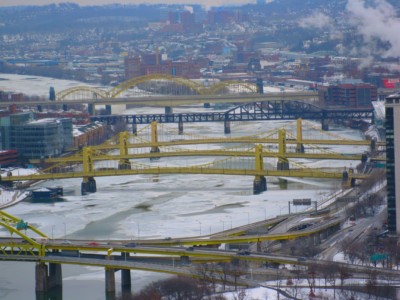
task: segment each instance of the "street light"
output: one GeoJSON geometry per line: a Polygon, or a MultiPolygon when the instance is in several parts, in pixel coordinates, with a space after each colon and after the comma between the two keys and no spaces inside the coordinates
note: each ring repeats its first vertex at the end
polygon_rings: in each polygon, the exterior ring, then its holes
{"type": "Polygon", "coordinates": [[[54,231],[55,225],[52,225],[52,240],[54,240],[54,231]]]}
{"type": "Polygon", "coordinates": [[[202,234],[202,226],[201,228],[202,224],[199,220],[195,220],[199,223],[200,229],[200,237],[202,234]]]}
{"type": "Polygon", "coordinates": [[[248,225],[250,222],[250,213],[248,212],[244,212],[247,213],[248,219],[248,225]]]}
{"type": "Polygon", "coordinates": [[[135,224],[137,224],[137,232],[138,240],[140,240],[140,223],[136,222],[132,222],[135,224]]]}
{"type": "Polygon", "coordinates": [[[225,230],[224,225],[225,222],[222,220],[219,221],[222,222],[223,228],[223,232],[225,230]]]}

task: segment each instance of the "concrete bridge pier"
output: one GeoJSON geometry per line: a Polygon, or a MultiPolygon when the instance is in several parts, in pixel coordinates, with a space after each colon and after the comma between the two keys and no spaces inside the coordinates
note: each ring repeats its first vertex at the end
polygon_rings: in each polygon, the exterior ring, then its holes
{"type": "Polygon", "coordinates": [[[105,105],[105,111],[106,115],[112,115],[112,106],[110,105],[105,105]]]}
{"type": "Polygon", "coordinates": [[[305,153],[305,149],[303,144],[301,143],[297,143],[296,146],[296,153],[305,153]]]}
{"type": "MultiPolygon", "coordinates": [[[[158,146],[155,146],[151,147],[150,153],[160,153],[160,148],[158,146]]],[[[160,159],[160,157],[151,157],[150,160],[156,160],[160,159]]]]}
{"type": "Polygon", "coordinates": [[[116,290],[115,287],[115,270],[112,268],[105,267],[105,290],[107,294],[114,294],[116,290]]]}
{"type": "Polygon", "coordinates": [[[182,135],[183,133],[183,119],[182,114],[179,114],[178,119],[178,131],[179,135],[182,135]]]}
{"type": "Polygon", "coordinates": [[[226,134],[230,134],[231,132],[230,124],[230,120],[226,119],[224,121],[224,133],[226,134]]]}
{"type": "Polygon", "coordinates": [[[183,122],[179,121],[178,124],[178,134],[181,135],[183,134],[183,122]]]}
{"type": "Polygon", "coordinates": [[[137,125],[138,124],[134,123],[132,125],[132,134],[136,136],[137,134],[137,125]]]}
{"type": "Polygon", "coordinates": [[[38,263],[37,263],[35,267],[35,288],[36,292],[47,292],[48,290],[48,269],[46,264],[42,262],[38,263]]]}
{"type": "MultiPolygon", "coordinates": [[[[131,274],[130,269],[121,269],[121,289],[125,292],[129,292],[130,294],[131,288],[131,274]]],[[[126,261],[129,257],[131,255],[127,252],[122,252],[121,254],[121,258],[126,261]]]]}
{"type": "Polygon", "coordinates": [[[259,194],[265,191],[267,191],[267,182],[265,176],[256,176],[253,183],[253,194],[259,194]]]}
{"type": "Polygon", "coordinates": [[[349,170],[350,171],[344,171],[342,174],[342,186],[343,188],[347,188],[354,187],[355,185],[355,178],[352,178],[352,173],[353,175],[354,171],[351,167],[349,170]]]}
{"type": "Polygon", "coordinates": [[[95,112],[95,105],[93,104],[88,104],[88,114],[92,116],[94,116],[95,112]]]}
{"type": "Polygon", "coordinates": [[[49,271],[48,284],[48,288],[53,289],[51,288],[58,287],[62,287],[62,268],[61,264],[51,263],[49,263],[49,271]]]}
{"type": "MultiPolygon", "coordinates": [[[[289,170],[289,161],[285,160],[278,160],[277,165],[277,170],[289,170]]],[[[287,189],[287,185],[288,183],[286,179],[279,178],[278,181],[279,181],[279,185],[280,189],[287,189]]]]}
{"type": "Polygon", "coordinates": [[[324,117],[321,121],[321,126],[322,130],[327,131],[329,131],[329,125],[328,121],[330,121],[325,118],[324,117]]]}
{"type": "Polygon", "coordinates": [[[121,286],[122,290],[126,291],[129,290],[130,292],[131,288],[131,273],[129,269],[121,269],[121,286]]]}
{"type": "Polygon", "coordinates": [[[89,193],[95,193],[97,190],[96,182],[94,178],[92,177],[84,177],[82,182],[81,185],[81,194],[84,195],[88,194],[89,193]]]}

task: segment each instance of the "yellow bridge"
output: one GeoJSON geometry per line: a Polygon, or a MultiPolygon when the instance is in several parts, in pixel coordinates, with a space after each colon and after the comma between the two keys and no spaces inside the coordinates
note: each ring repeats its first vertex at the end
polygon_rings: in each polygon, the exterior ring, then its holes
{"type": "MultiPolygon", "coordinates": [[[[179,140],[159,141],[158,125],[154,121],[150,127],[151,142],[140,139],[140,143],[129,143],[130,139],[139,137],[129,135],[126,131],[120,134],[117,143],[109,142],[103,145],[92,147],[84,147],[82,151],[73,156],[48,159],[44,162],[53,165],[50,169],[38,174],[19,176],[12,174],[1,177],[2,182],[46,180],[50,179],[83,178],[82,187],[82,194],[97,192],[95,177],[146,174],[202,174],[254,176],[254,193],[259,193],[267,190],[265,176],[282,177],[294,177],[336,179],[342,179],[345,185],[352,187],[357,179],[365,179],[367,175],[354,173],[353,169],[346,170],[310,169],[289,161],[289,159],[322,159],[349,160],[366,162],[368,158],[366,154],[342,154],[324,151],[323,149],[317,148],[319,152],[305,153],[304,145],[314,145],[318,144],[327,145],[349,145],[370,146],[375,141],[325,140],[315,140],[303,139],[302,128],[302,120],[298,119],[297,124],[297,136],[287,140],[285,128],[277,131],[278,138],[271,137],[274,133],[265,138],[248,137],[240,138],[179,140]],[[154,160],[163,157],[176,157],[178,156],[206,156],[211,157],[220,156],[225,157],[223,160],[201,165],[185,167],[177,166],[157,166],[138,164],[137,159],[149,158],[154,160]],[[213,143],[227,144],[231,143],[240,144],[241,149],[234,147],[229,149],[195,150],[169,148],[165,146],[213,143]],[[276,169],[266,169],[265,158],[273,158],[278,160],[276,169]],[[288,152],[287,144],[294,144],[295,148],[288,152]],[[112,150],[118,150],[119,154],[112,153],[112,150]],[[263,146],[263,144],[273,144],[273,146],[263,146]],[[106,166],[100,162],[109,162],[106,166]],[[275,146],[277,151],[271,151],[275,146]],[[132,153],[132,150],[141,152],[132,153]],[[163,152],[159,148],[163,146],[163,152]]],[[[374,160],[385,160],[381,157],[375,157],[374,160]]],[[[306,151],[313,151],[309,147],[306,151]]],[[[379,147],[379,143],[373,147],[379,147]]]]}
{"type": "Polygon", "coordinates": [[[108,114],[111,114],[111,105],[116,104],[123,104],[168,107],[168,112],[172,112],[171,107],[174,106],[195,104],[224,103],[242,103],[272,100],[306,100],[314,102],[318,101],[318,96],[317,92],[303,91],[279,92],[270,92],[263,94],[260,93],[260,89],[255,83],[240,81],[231,81],[211,82],[211,84],[206,80],[203,84],[198,81],[188,79],[164,74],[154,74],[132,78],[111,89],[107,89],[90,86],[81,86],[69,88],[58,92],[54,101],[46,100],[22,101],[17,103],[13,102],[1,102],[0,105],[7,106],[14,104],[21,105],[35,105],[40,106],[40,111],[42,105],[52,105],[56,104],[63,105],[63,109],[67,110],[67,105],[80,104],[89,104],[88,110],[90,114],[94,114],[95,105],[107,105],[108,114]]]}

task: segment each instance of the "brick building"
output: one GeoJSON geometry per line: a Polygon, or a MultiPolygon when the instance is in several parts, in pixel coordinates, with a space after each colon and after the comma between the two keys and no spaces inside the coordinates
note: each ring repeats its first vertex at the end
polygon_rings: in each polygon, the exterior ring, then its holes
{"type": "Polygon", "coordinates": [[[353,108],[362,107],[372,107],[371,101],[377,100],[377,90],[376,86],[370,84],[364,83],[344,83],[342,84],[332,85],[319,87],[319,100],[323,105],[328,106],[334,106],[355,107],[353,108]]]}

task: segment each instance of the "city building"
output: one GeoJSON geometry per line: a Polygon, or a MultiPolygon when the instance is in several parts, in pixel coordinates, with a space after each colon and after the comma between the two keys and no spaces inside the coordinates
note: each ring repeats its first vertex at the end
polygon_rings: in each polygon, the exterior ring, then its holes
{"type": "Polygon", "coordinates": [[[319,87],[319,99],[320,103],[326,106],[337,106],[352,107],[356,108],[361,107],[372,107],[371,101],[377,101],[377,90],[376,86],[370,84],[364,83],[355,83],[344,83],[319,87]]]}
{"type": "Polygon", "coordinates": [[[22,113],[10,114],[0,118],[1,144],[1,150],[7,150],[12,149],[17,150],[23,159],[36,158],[44,158],[58,156],[72,146],[72,119],[68,118],[58,119],[49,119],[33,120],[33,112],[24,112],[22,113]]]}
{"type": "Polygon", "coordinates": [[[79,149],[85,146],[95,145],[99,144],[105,140],[107,130],[106,125],[100,122],[96,122],[78,126],[74,126],[73,135],[73,149],[79,149]]]}
{"type": "Polygon", "coordinates": [[[386,118],[385,124],[386,134],[386,165],[387,187],[387,203],[388,225],[388,230],[393,233],[400,234],[400,208],[398,212],[396,207],[400,207],[400,184],[396,184],[396,179],[400,179],[400,94],[395,94],[386,98],[386,106],[385,110],[386,118]]]}
{"type": "Polygon", "coordinates": [[[204,63],[202,64],[197,61],[181,61],[161,60],[161,56],[158,54],[144,54],[139,57],[129,57],[125,58],[125,76],[126,80],[132,78],[145,75],[158,74],[163,74],[193,79],[200,78],[201,74],[200,69],[204,67],[204,63]]]}

